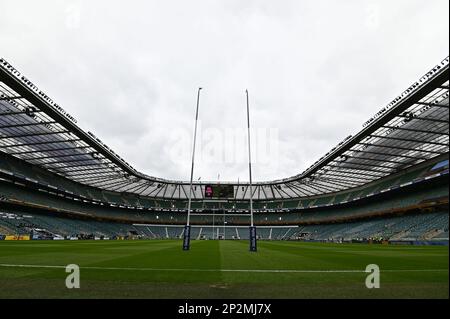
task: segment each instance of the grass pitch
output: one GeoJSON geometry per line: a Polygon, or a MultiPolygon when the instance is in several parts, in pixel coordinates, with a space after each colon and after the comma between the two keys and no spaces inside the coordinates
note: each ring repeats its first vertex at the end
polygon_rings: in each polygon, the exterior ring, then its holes
{"type": "Polygon", "coordinates": [[[448,246],[395,246],[352,244],[332,244],[259,241],[257,253],[249,253],[247,241],[193,241],[189,252],[182,252],[181,241],[165,240],[155,241],[40,241],[18,242],[0,241],[0,298],[222,298],[449,298],[448,246]],[[81,289],[66,289],[65,284],[65,267],[68,263],[80,265],[81,289]],[[368,264],[377,264],[381,271],[381,289],[367,289],[365,285],[365,269],[368,264]]]}

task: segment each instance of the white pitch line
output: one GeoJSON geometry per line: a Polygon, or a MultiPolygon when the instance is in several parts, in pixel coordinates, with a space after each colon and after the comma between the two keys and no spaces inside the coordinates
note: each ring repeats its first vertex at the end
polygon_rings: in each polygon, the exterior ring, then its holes
{"type": "MultiPolygon", "coordinates": [[[[83,266],[79,269],[104,270],[113,270],[136,271],[162,271],[185,272],[234,272],[257,273],[365,273],[365,270],[315,270],[275,269],[266,269],[268,270],[260,269],[193,269],[171,268],[144,268],[122,267],[105,267],[83,266]]],[[[55,265],[33,265],[11,264],[0,264],[0,267],[19,268],[42,268],[65,269],[67,266],[55,265]]],[[[381,272],[448,272],[448,269],[400,269],[396,270],[394,269],[385,270],[381,269],[381,272]]]]}

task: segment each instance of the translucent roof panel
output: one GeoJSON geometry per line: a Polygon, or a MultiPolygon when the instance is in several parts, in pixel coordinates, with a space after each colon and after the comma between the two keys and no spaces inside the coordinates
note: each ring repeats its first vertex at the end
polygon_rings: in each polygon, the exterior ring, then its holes
{"type": "MultiPolygon", "coordinates": [[[[449,58],[447,57],[366,122],[362,130],[354,136],[350,136],[299,175],[284,179],[256,183],[253,187],[253,199],[258,200],[300,198],[338,192],[367,184],[443,154],[448,154],[449,148],[449,58]]],[[[190,185],[185,181],[175,181],[149,176],[137,171],[93,134],[80,129],[73,117],[5,60],[0,58],[0,151],[82,184],[96,187],[105,190],[129,193],[157,198],[174,199],[187,199],[190,185]]],[[[245,183],[231,182],[234,188],[234,200],[248,200],[250,196],[249,184],[245,183]]],[[[193,199],[203,199],[203,183],[193,183],[193,199]]]]}

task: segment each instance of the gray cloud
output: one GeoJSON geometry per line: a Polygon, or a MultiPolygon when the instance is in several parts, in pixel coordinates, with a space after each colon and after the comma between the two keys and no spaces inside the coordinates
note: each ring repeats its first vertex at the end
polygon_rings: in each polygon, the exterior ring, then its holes
{"type": "MultiPolygon", "coordinates": [[[[365,121],[422,74],[448,54],[448,0],[431,0],[261,1],[120,1],[0,0],[1,19],[0,24],[0,53],[78,119],[81,127],[93,132],[135,167],[149,175],[184,180],[188,178],[196,92],[197,86],[203,86],[200,114],[203,128],[241,128],[246,126],[244,89],[250,89],[253,127],[278,129],[278,152],[270,155],[273,165],[255,162],[255,180],[282,178],[298,174],[348,135],[356,133],[365,121]],[[171,155],[177,134],[181,134],[190,141],[181,156],[183,161],[172,162],[171,155]]],[[[219,172],[222,180],[248,179],[247,165],[243,163],[207,163],[197,162],[195,174],[205,180],[215,180],[219,172]]],[[[246,152],[245,144],[238,152],[246,152]]]]}

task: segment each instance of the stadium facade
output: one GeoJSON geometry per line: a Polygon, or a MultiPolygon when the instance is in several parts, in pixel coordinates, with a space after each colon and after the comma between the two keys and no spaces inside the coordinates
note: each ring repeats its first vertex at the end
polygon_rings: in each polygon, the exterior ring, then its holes
{"type": "MultiPolygon", "coordinates": [[[[425,241],[448,242],[449,96],[449,58],[447,57],[409,87],[365,123],[361,131],[345,139],[302,173],[285,179],[254,183],[251,195],[248,183],[194,182],[191,221],[193,238],[248,238],[247,230],[249,223],[249,199],[253,199],[254,217],[260,239],[344,240],[384,240],[403,242],[425,241]]],[[[142,238],[181,238],[186,218],[190,182],[170,180],[146,175],[136,170],[92,133],[83,131],[72,116],[5,60],[0,58],[0,235],[4,238],[28,238],[109,238],[113,237],[142,238]]]]}

